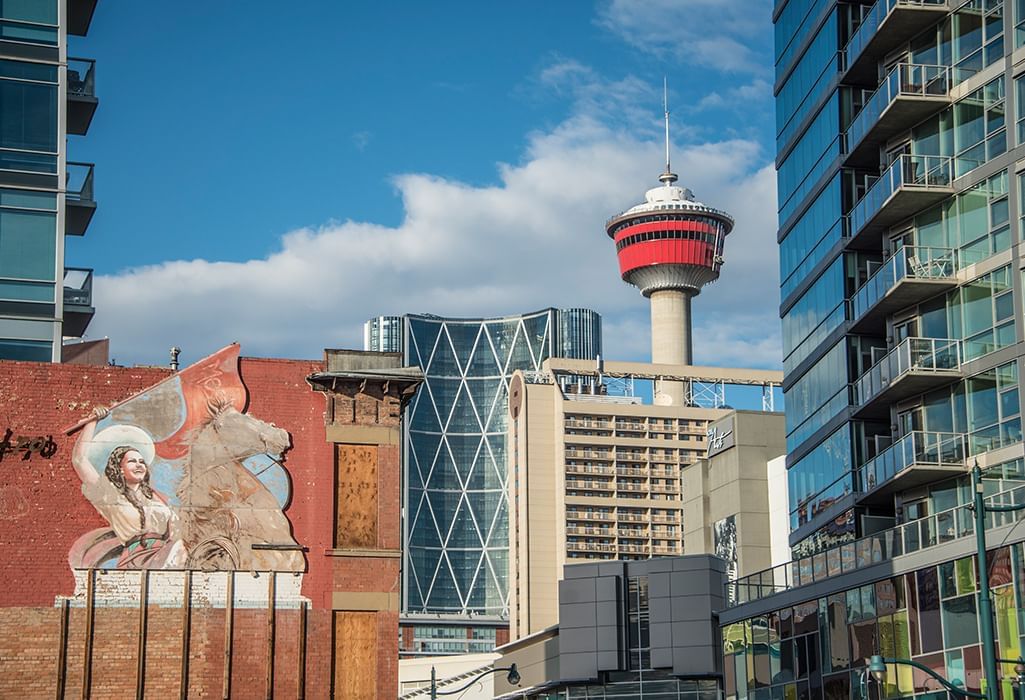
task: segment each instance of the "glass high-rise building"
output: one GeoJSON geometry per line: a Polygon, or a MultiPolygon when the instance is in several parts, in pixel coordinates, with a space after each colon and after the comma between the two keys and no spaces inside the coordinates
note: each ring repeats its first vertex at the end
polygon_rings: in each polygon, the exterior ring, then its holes
{"type": "MultiPolygon", "coordinates": [[[[879,0],[868,2],[777,0],[774,9],[778,208],[792,562],[736,583],[734,605],[722,614],[726,695],[731,698],[860,698],[869,655],[913,659],[972,692],[998,680],[983,677],[978,578],[969,554],[973,552],[971,467],[983,469],[982,489],[992,501],[1020,502],[1025,497],[1019,372],[1023,346],[1023,263],[1020,247],[1025,219],[1025,2],[1008,0],[879,0]]],[[[996,633],[999,657],[1016,658],[1022,652],[1022,615],[1025,596],[1025,530],[1003,515],[990,518],[990,585],[996,599],[996,633]]],[[[871,698],[932,694],[940,686],[911,668],[892,666],[871,698]]],[[[1013,698],[1009,681],[1001,681],[1000,695],[1013,698]]]]}
{"type": "MultiPolygon", "coordinates": [[[[404,423],[404,551],[402,610],[405,616],[427,615],[503,622],[508,619],[508,531],[506,453],[508,386],[514,370],[537,371],[548,356],[591,359],[601,354],[601,317],[591,309],[549,309],[517,316],[483,319],[461,319],[424,315],[373,318],[364,325],[365,350],[403,351],[405,364],[421,367],[426,379],[408,408],[404,423]]],[[[494,645],[494,638],[456,648],[451,640],[432,648],[430,638],[443,635],[427,630],[415,652],[478,651],[494,645]]]]}
{"type": "Polygon", "coordinates": [[[65,267],[64,235],[84,235],[95,209],[92,164],[69,162],[67,135],[86,135],[98,102],[95,89],[95,63],[90,59],[68,57],[68,35],[86,35],[97,0],[23,0],[0,3],[0,359],[60,361],[63,336],[82,336],[92,317],[92,270],[65,267]]]}

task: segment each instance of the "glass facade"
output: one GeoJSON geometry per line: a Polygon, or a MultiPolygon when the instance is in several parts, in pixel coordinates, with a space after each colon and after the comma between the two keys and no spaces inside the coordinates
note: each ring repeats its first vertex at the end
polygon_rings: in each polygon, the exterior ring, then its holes
{"type": "Polygon", "coordinates": [[[1021,303],[1013,288],[1022,283],[1013,220],[1025,231],[1024,180],[1011,163],[1025,158],[1024,78],[1014,74],[1010,34],[1018,45],[1021,2],[1006,13],[1003,0],[968,0],[956,3],[890,0],[858,5],[818,0],[787,0],[775,9],[778,208],[791,548],[802,553],[864,535],[865,529],[899,521],[901,490],[886,488],[887,499],[865,494],[858,471],[915,431],[955,432],[970,458],[1021,443],[1018,370],[1012,354],[1021,333],[1021,303]],[[927,90],[911,84],[884,110],[873,107],[873,97],[899,66],[914,66],[905,83],[941,75],[927,90]],[[861,146],[868,133],[886,134],[876,149],[861,146]],[[944,343],[943,363],[920,349],[944,343]],[[929,382],[913,380],[928,366],[933,372],[929,382]],[[1013,97],[1015,125],[1009,131],[1007,113],[1013,97]],[[858,137],[848,132],[857,121],[858,137]]]}
{"type": "MultiPolygon", "coordinates": [[[[932,565],[784,607],[722,627],[725,696],[732,699],[785,698],[813,700],[877,697],[885,699],[918,696],[941,699],[947,696],[934,679],[910,666],[891,664],[879,686],[864,696],[862,685],[869,657],[875,654],[919,662],[960,687],[979,693],[984,686],[977,606],[978,585],[974,558],[968,557],[932,565]]],[[[1016,659],[1022,651],[1022,597],[1025,592],[1025,545],[1019,543],[991,551],[988,563],[989,579],[995,610],[997,658],[1016,659]]],[[[1009,699],[1015,697],[1010,679],[1001,681],[1001,695],[1009,699]]],[[[1010,677],[1012,665],[1000,669],[1010,677]]]]}
{"type": "Polygon", "coordinates": [[[509,379],[515,370],[538,371],[548,356],[593,359],[601,353],[600,315],[587,309],[548,309],[520,316],[491,319],[453,319],[421,314],[373,319],[366,325],[367,350],[386,350],[394,320],[402,321],[402,350],[406,364],[421,367],[426,378],[404,419],[404,529],[406,557],[403,572],[403,613],[416,614],[483,615],[503,619],[508,617],[508,536],[506,442],[509,379]]]}
{"type": "MultiPolygon", "coordinates": [[[[92,313],[90,304],[79,305],[74,323],[65,326],[64,294],[58,281],[63,279],[64,236],[74,218],[77,235],[83,233],[88,219],[82,225],[71,215],[66,195],[70,172],[66,160],[69,80],[75,76],[61,56],[66,54],[68,29],[58,21],[69,12],[61,0],[0,0],[0,359],[60,361],[62,336],[82,333],[92,313]]],[[[77,192],[75,204],[82,204],[82,192],[77,192]]],[[[88,206],[92,206],[90,176],[88,206]]]]}
{"type": "MultiPolygon", "coordinates": [[[[1001,504],[1024,502],[1020,369],[1024,267],[1017,245],[1025,228],[1025,178],[1015,164],[1025,161],[1025,73],[1012,53],[1024,43],[1025,3],[1015,0],[880,0],[863,4],[784,0],[776,8],[778,134],[780,255],[787,432],[791,560],[734,582],[722,632],[725,695],[740,700],[841,700],[948,697],[930,676],[909,666],[890,665],[881,684],[865,679],[871,655],[915,660],[971,692],[984,689],[978,587],[973,550],[970,467],[982,466],[984,495],[1001,504]],[[900,66],[915,66],[909,76],[943,76],[926,88],[911,84],[880,110],[872,98],[900,66]],[[842,56],[827,78],[804,65],[824,65],[817,51],[831,27],[842,56]],[[790,118],[797,105],[815,105],[815,118],[790,118]],[[874,133],[870,147],[831,137],[852,134],[861,142],[874,133]]],[[[1010,527],[988,559],[999,657],[1016,658],[1021,653],[1025,568],[1025,532],[1010,527]]],[[[1025,517],[1022,512],[989,516],[987,528],[1013,526],[1025,517]]],[[[1009,681],[1000,680],[1000,698],[1015,697],[1009,681]]]]}

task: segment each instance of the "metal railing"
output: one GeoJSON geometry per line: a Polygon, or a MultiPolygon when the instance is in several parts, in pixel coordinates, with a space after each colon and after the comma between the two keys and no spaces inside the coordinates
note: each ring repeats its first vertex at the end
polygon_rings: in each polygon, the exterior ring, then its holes
{"type": "Polygon", "coordinates": [[[863,107],[853,120],[845,134],[845,139],[848,153],[856,147],[877,122],[881,115],[894,100],[900,97],[942,97],[948,95],[951,85],[951,70],[948,66],[905,63],[898,63],[890,71],[879,86],[866,101],[863,107]]]}
{"type": "Polygon", "coordinates": [[[899,249],[878,268],[855,293],[851,300],[852,307],[850,317],[852,321],[857,321],[869,310],[892,290],[898,282],[908,278],[925,279],[952,279],[959,268],[957,261],[957,251],[951,248],[920,246],[904,246],[899,249]]]}
{"type": "MultiPolygon", "coordinates": [[[[913,521],[798,559],[731,581],[726,586],[729,607],[758,600],[786,590],[804,586],[874,565],[890,559],[974,535],[974,515],[964,504],[918,520],[913,521]]],[[[995,504],[1025,504],[1025,486],[1020,486],[987,497],[985,502],[995,504]]],[[[1025,511],[1003,513],[987,513],[986,529],[1010,524],[1025,519],[1025,511]]]]}
{"type": "Polygon", "coordinates": [[[866,493],[885,483],[907,468],[917,466],[964,466],[966,456],[965,436],[960,433],[913,431],[891,445],[861,466],[857,471],[856,490],[866,493]]]}
{"type": "Polygon", "coordinates": [[[913,155],[905,154],[897,157],[894,161],[871,186],[865,194],[855,205],[850,214],[851,230],[852,236],[856,236],[870,220],[874,218],[893,194],[903,187],[913,186],[919,188],[947,188],[951,185],[953,173],[952,166],[952,158],[943,156],[913,155]]]}
{"type": "Polygon", "coordinates": [[[89,202],[94,201],[94,164],[88,163],[68,162],[66,168],[66,179],[65,186],[67,201],[76,201],[89,202]]]}
{"type": "Polygon", "coordinates": [[[912,371],[921,372],[947,372],[959,370],[961,362],[960,341],[955,339],[915,338],[906,338],[863,374],[854,384],[854,402],[856,406],[862,406],[903,376],[912,371]]]}
{"type": "Polygon", "coordinates": [[[63,305],[92,306],[92,293],[93,269],[81,268],[65,268],[63,282],[63,305]]]}
{"type": "Polygon", "coordinates": [[[863,16],[861,24],[851,37],[844,49],[845,59],[845,68],[850,67],[857,59],[876,33],[882,23],[897,6],[913,7],[934,6],[946,6],[946,0],[878,0],[869,12],[863,16]]]}
{"type": "Polygon", "coordinates": [[[67,92],[69,96],[95,97],[95,60],[82,58],[67,58],[67,71],[68,81],[67,92]]]}

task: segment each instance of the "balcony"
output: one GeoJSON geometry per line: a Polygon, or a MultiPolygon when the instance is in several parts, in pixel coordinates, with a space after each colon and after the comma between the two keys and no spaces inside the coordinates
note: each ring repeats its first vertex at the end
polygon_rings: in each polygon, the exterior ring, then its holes
{"type": "Polygon", "coordinates": [[[877,64],[888,54],[900,45],[908,41],[926,27],[942,18],[950,9],[947,0],[878,0],[863,18],[861,24],[851,37],[844,50],[845,62],[844,82],[859,84],[871,84],[877,82],[877,64]]]}
{"type": "Polygon", "coordinates": [[[94,170],[94,164],[68,162],[67,166],[66,183],[66,210],[65,233],[69,235],[84,235],[96,210],[96,203],[94,199],[94,186],[93,182],[94,170]]]}
{"type": "Polygon", "coordinates": [[[922,246],[906,246],[901,248],[877,268],[863,285],[856,291],[851,300],[852,332],[880,335],[884,333],[886,316],[918,303],[939,293],[957,286],[958,254],[954,249],[922,246]]]}
{"type": "Polygon", "coordinates": [[[86,36],[97,4],[97,0],[69,0],[67,5],[68,19],[68,34],[79,36],[86,36]]]}
{"type": "Polygon", "coordinates": [[[954,194],[952,183],[952,161],[951,157],[937,156],[911,155],[905,154],[895,159],[855,205],[850,213],[851,238],[848,244],[850,248],[879,248],[883,230],[954,194]]]}
{"type": "Polygon", "coordinates": [[[93,270],[80,268],[65,268],[63,286],[63,335],[71,337],[81,337],[85,332],[95,312],[92,303],[92,290],[93,270]]]}
{"type": "Polygon", "coordinates": [[[907,338],[866,371],[853,385],[854,416],[862,418],[872,417],[888,419],[890,406],[896,402],[939,387],[961,378],[961,342],[953,339],[907,338]]]}
{"type": "Polygon", "coordinates": [[[67,77],[67,130],[69,134],[86,135],[98,104],[98,99],[95,92],[95,61],[91,59],[73,58],[68,58],[67,77]]]}
{"type": "Polygon", "coordinates": [[[880,149],[891,137],[950,105],[951,69],[945,66],[899,63],[892,69],[850,124],[845,135],[847,154],[844,163],[850,167],[871,167],[878,163],[880,149]]]}
{"type": "Polygon", "coordinates": [[[861,503],[882,502],[890,499],[893,493],[944,478],[965,473],[966,469],[965,458],[966,454],[964,434],[950,433],[913,431],[864,464],[857,472],[859,499],[861,503]]]}

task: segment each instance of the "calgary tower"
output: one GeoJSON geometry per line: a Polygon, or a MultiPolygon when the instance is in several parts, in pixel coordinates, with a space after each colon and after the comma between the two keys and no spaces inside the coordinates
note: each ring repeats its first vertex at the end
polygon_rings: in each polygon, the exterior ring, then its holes
{"type": "MultiPolygon", "coordinates": [[[[646,191],[644,202],[610,219],[606,226],[607,234],[615,243],[622,279],[637,288],[650,300],[652,345],[651,363],[691,365],[692,361],[691,301],[703,287],[719,278],[725,236],[733,229],[733,219],[726,213],[697,202],[690,190],[674,185],[678,178],[670,168],[669,112],[667,98],[664,105],[666,162],[665,171],[658,177],[662,185],[646,191]]],[[[684,388],[681,382],[656,382],[654,401],[660,405],[684,405],[684,388]]]]}

